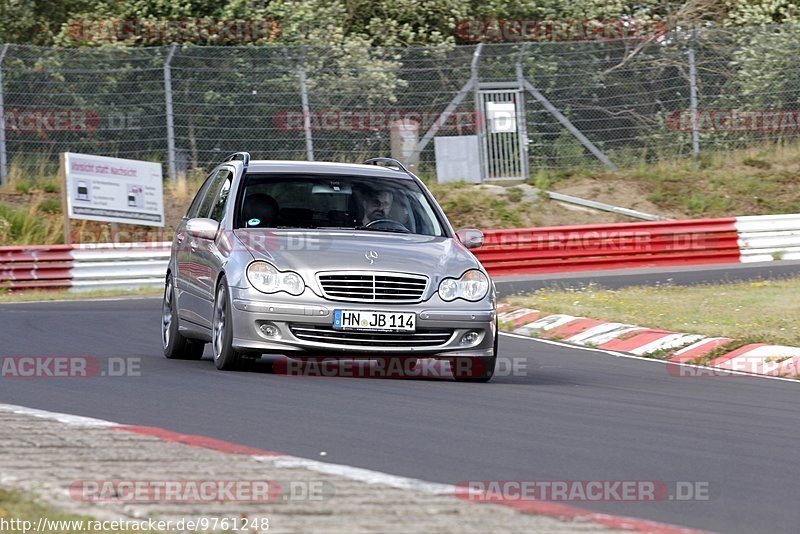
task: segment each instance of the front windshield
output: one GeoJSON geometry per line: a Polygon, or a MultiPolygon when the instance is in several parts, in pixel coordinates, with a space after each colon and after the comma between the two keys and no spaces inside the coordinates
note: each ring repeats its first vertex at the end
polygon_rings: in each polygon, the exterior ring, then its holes
{"type": "Polygon", "coordinates": [[[237,219],[237,228],[287,228],[350,229],[443,236],[443,229],[434,209],[415,181],[406,179],[374,178],[345,175],[263,174],[247,175],[237,219]]]}

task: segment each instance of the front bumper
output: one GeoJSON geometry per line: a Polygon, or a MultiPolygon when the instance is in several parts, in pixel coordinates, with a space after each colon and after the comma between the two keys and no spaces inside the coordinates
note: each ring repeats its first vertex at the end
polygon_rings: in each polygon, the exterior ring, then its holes
{"type": "Polygon", "coordinates": [[[440,357],[492,357],[496,330],[494,303],[490,295],[476,303],[459,300],[447,303],[435,297],[425,302],[410,304],[336,302],[323,299],[308,291],[296,298],[286,294],[264,295],[251,289],[231,288],[233,347],[244,352],[283,354],[290,357],[331,356],[342,358],[367,359],[389,355],[433,358],[440,357]],[[378,334],[332,331],[333,313],[335,309],[416,313],[416,334],[378,334]],[[470,331],[479,334],[473,343],[462,344],[462,337],[470,331]],[[277,335],[267,336],[260,327],[266,324],[273,325],[277,331],[277,335]]]}

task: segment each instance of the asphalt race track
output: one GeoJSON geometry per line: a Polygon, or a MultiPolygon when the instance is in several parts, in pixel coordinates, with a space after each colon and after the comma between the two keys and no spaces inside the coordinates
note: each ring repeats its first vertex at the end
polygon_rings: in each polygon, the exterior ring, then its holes
{"type": "Polygon", "coordinates": [[[113,358],[141,359],[140,376],[79,378],[0,378],[0,402],[209,436],[274,451],[444,483],[472,480],[645,480],[708,482],[711,500],[573,504],[590,509],[723,532],[796,532],[799,519],[800,464],[796,452],[800,438],[799,383],[748,377],[679,377],[669,373],[665,364],[507,336],[500,339],[500,356],[524,363],[526,370],[517,376],[498,376],[490,384],[462,384],[443,379],[389,379],[289,377],[272,373],[268,358],[247,372],[217,372],[207,354],[203,361],[168,361],[161,354],[159,336],[160,302],[157,298],[112,301],[0,304],[0,356],[92,356],[102,360],[113,358]]]}

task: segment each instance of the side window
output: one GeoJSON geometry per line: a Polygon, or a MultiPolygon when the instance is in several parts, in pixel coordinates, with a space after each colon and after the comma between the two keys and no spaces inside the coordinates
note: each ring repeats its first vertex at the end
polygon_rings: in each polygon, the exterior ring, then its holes
{"type": "Polygon", "coordinates": [[[211,181],[211,183],[200,205],[197,217],[210,217],[211,209],[217,200],[217,196],[224,181],[229,177],[230,173],[227,169],[221,169],[211,181]]]}
{"type": "Polygon", "coordinates": [[[198,213],[201,205],[207,193],[210,186],[214,182],[218,172],[214,172],[208,177],[199,190],[192,202],[185,217],[190,219],[198,217],[198,213]]]}
{"type": "Polygon", "coordinates": [[[224,216],[231,185],[230,172],[228,171],[223,171],[219,174],[225,174],[226,178],[221,187],[217,195],[211,211],[210,218],[218,222],[221,222],[224,216]]]}

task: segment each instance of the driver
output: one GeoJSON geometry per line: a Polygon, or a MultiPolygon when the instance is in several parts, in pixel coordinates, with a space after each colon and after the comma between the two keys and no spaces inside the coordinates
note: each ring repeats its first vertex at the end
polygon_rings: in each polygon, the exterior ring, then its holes
{"type": "Polygon", "coordinates": [[[361,223],[366,226],[368,223],[382,219],[390,219],[389,215],[393,202],[393,192],[386,190],[375,190],[369,189],[361,198],[361,213],[363,214],[361,223]]]}

